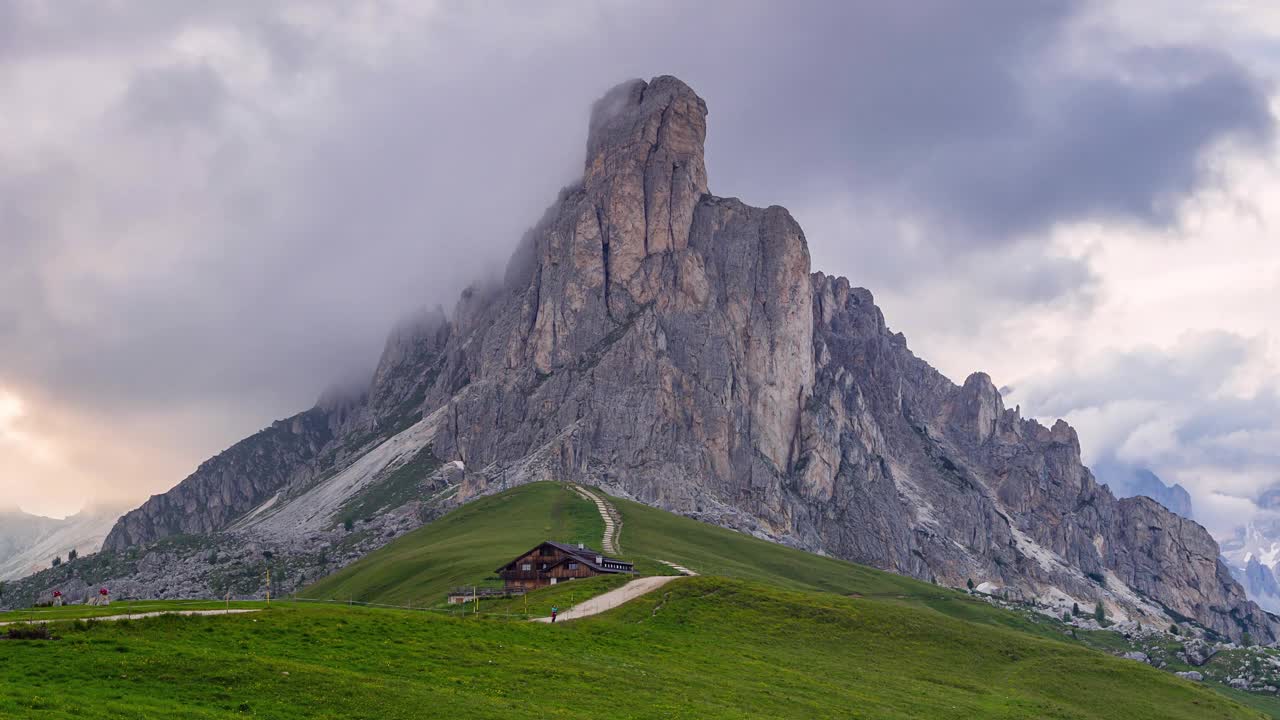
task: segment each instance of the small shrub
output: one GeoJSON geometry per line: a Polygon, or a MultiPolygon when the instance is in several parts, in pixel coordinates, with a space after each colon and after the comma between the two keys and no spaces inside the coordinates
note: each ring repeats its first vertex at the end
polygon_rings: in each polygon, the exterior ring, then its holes
{"type": "Polygon", "coordinates": [[[56,556],[52,562],[52,567],[58,567],[62,564],[62,560],[60,556],[56,556]]]}
{"type": "Polygon", "coordinates": [[[68,561],[75,561],[78,557],[78,551],[75,549],[71,549],[68,554],[68,561]]]}
{"type": "Polygon", "coordinates": [[[975,588],[975,584],[971,577],[969,578],[966,583],[968,590],[973,591],[975,588]]]}
{"type": "Polygon", "coordinates": [[[53,635],[48,624],[39,623],[35,624],[29,624],[10,626],[7,632],[7,638],[11,640],[52,640],[56,639],[53,635]]]}
{"type": "Polygon", "coordinates": [[[1080,609],[1078,603],[1073,602],[1071,612],[1072,616],[1076,616],[1077,617],[1081,615],[1080,609]]]}
{"type": "Polygon", "coordinates": [[[1093,616],[1096,621],[1101,624],[1106,621],[1105,611],[1101,602],[1100,601],[1096,604],[1093,616]]]}
{"type": "Polygon", "coordinates": [[[1179,635],[1179,630],[1178,625],[1174,624],[1169,627],[1169,632],[1174,635],[1179,635]]]}

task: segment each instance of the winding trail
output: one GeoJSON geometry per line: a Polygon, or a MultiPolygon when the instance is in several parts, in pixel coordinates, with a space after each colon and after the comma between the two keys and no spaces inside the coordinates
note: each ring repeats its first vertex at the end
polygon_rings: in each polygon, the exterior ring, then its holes
{"type": "MultiPolygon", "coordinates": [[[[615,506],[605,496],[585,487],[578,485],[571,486],[579,495],[595,504],[605,526],[602,542],[604,552],[614,555],[620,554],[619,547],[619,538],[622,526],[622,518],[615,506]]],[[[670,567],[685,576],[697,576],[698,573],[686,567],[667,560],[657,559],[657,561],[670,567]]]]}
{"type": "Polygon", "coordinates": [[[578,485],[572,485],[573,489],[581,496],[595,504],[605,526],[602,541],[602,551],[608,554],[617,556],[620,552],[618,542],[621,530],[622,522],[620,515],[614,506],[601,496],[586,488],[578,485]]]}
{"type": "Polygon", "coordinates": [[[666,560],[659,560],[657,561],[668,566],[685,576],[696,576],[698,573],[685,567],[666,560]]]}
{"type": "MultiPolygon", "coordinates": [[[[658,560],[681,574],[639,577],[618,588],[582,602],[558,614],[558,620],[566,621],[592,616],[617,607],[629,601],[646,594],[684,576],[697,576],[696,572],[678,564],[665,560],[658,560]]],[[[578,485],[571,485],[576,493],[595,504],[605,525],[602,541],[603,551],[612,555],[619,555],[618,540],[622,524],[622,518],[616,507],[601,494],[578,485]]],[[[551,623],[550,617],[531,618],[532,622],[551,623]]]]}
{"type": "Polygon", "coordinates": [[[32,619],[4,622],[0,622],[0,626],[32,624],[44,624],[56,622],[93,621],[112,621],[142,619],[167,615],[181,615],[185,616],[202,615],[225,615],[260,612],[258,609],[217,609],[213,610],[172,610],[102,616],[73,617],[42,619],[32,619]]]}

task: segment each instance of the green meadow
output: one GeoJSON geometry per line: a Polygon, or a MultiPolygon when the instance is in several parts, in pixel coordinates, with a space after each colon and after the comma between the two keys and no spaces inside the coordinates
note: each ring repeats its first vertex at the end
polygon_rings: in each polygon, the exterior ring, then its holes
{"type": "Polygon", "coordinates": [[[646,572],[673,572],[659,560],[675,562],[699,572],[599,616],[551,625],[524,621],[619,586],[626,578],[603,577],[562,584],[521,597],[445,609],[444,594],[453,585],[494,585],[493,569],[545,538],[598,545],[603,526],[594,507],[562,485],[542,483],[478,500],[400,539],[298,594],[328,602],[232,603],[257,612],[226,616],[174,616],[113,622],[73,620],[77,615],[223,606],[219,603],[152,603],[106,609],[77,607],[0,614],[0,621],[22,616],[52,621],[53,640],[0,640],[0,718],[505,718],[515,714],[553,718],[1262,718],[1272,709],[1256,696],[1231,696],[1136,662],[1118,659],[1069,639],[1056,622],[993,607],[961,592],[798,551],[615,498],[622,517],[621,554],[646,572]],[[410,609],[360,606],[352,601],[414,606],[410,609]]]}

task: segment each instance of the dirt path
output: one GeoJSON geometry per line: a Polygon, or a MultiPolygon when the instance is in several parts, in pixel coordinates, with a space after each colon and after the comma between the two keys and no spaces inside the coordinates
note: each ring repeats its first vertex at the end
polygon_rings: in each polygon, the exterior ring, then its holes
{"type": "Polygon", "coordinates": [[[658,560],[658,562],[662,563],[674,569],[683,575],[688,576],[696,576],[698,573],[688,568],[666,560],[658,560]]]}
{"type": "MultiPolygon", "coordinates": [[[[605,527],[602,543],[604,552],[616,555],[619,554],[619,537],[622,525],[622,518],[614,505],[604,496],[579,485],[573,485],[574,490],[582,497],[594,503],[603,520],[605,527]]],[[[657,561],[674,569],[681,574],[687,576],[695,576],[699,574],[688,568],[667,560],[660,559],[657,561]]]]}
{"type": "MultiPolygon", "coordinates": [[[[614,608],[663,586],[672,581],[677,579],[681,576],[651,576],[636,579],[621,587],[578,604],[558,614],[558,621],[573,620],[598,614],[614,608]]],[[[551,623],[551,617],[532,618],[533,622],[551,623]]]]}
{"type": "Polygon", "coordinates": [[[595,504],[605,526],[602,542],[602,551],[608,554],[617,556],[620,552],[618,542],[621,529],[621,517],[615,507],[600,495],[581,486],[575,485],[574,489],[580,495],[595,504]]]}
{"type": "Polygon", "coordinates": [[[0,626],[28,624],[41,624],[55,622],[83,620],[88,621],[112,621],[141,619],[166,615],[182,615],[186,616],[199,615],[223,615],[259,612],[259,609],[218,609],[216,610],[183,610],[161,611],[103,616],[75,617],[21,620],[6,622],[0,622],[0,626]]]}

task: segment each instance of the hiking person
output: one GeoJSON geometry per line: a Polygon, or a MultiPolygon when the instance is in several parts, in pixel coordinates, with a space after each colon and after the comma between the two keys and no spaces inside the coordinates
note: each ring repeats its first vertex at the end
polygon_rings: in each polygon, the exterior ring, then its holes
{"type": "Polygon", "coordinates": [[[558,613],[558,607],[553,606],[551,610],[551,621],[553,624],[556,620],[558,613]]]}

